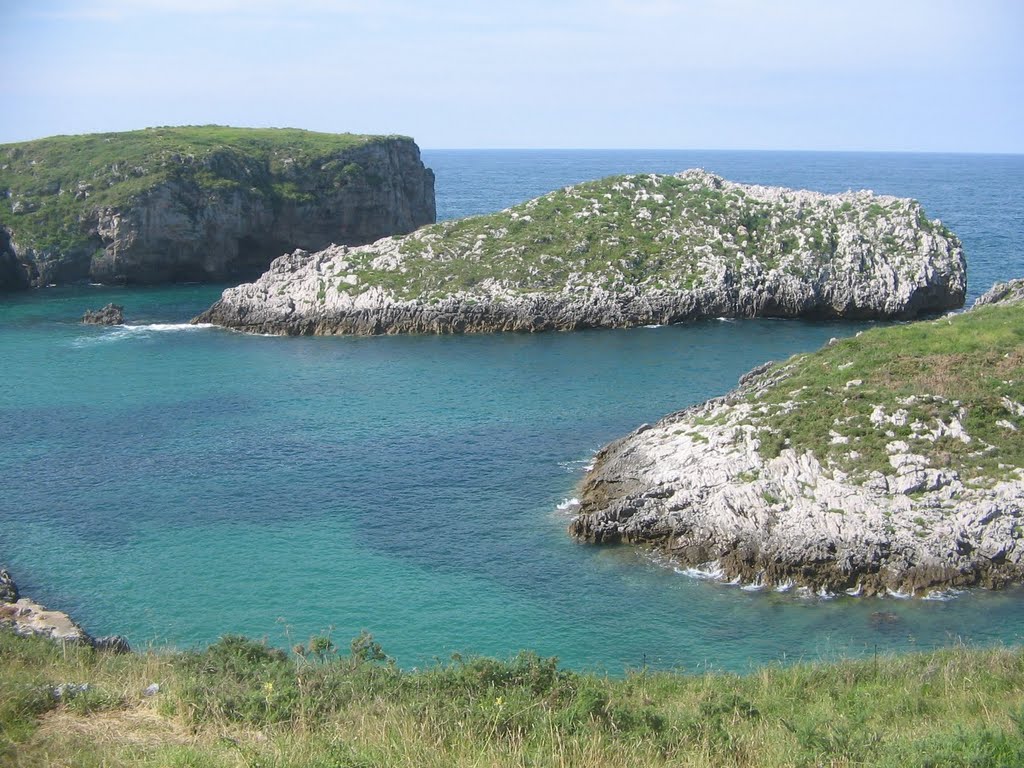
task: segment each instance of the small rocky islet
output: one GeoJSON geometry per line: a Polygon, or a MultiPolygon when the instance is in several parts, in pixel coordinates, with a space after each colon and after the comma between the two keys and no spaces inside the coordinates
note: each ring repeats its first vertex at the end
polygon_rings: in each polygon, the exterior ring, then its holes
{"type": "Polygon", "coordinates": [[[763,365],[742,378],[735,391],[670,415],[600,449],[583,483],[570,532],[581,540],[596,543],[630,543],[654,547],[678,567],[727,581],[784,591],[794,588],[822,593],[923,595],[975,586],[996,588],[1024,581],[1024,280],[994,287],[967,312],[933,320],[870,330],[782,363],[763,365]]]}
{"type": "Polygon", "coordinates": [[[491,215],[444,222],[359,247],[336,245],[314,253],[300,250],[279,257],[257,281],[230,289],[196,320],[250,332],[293,335],[515,332],[630,327],[716,317],[801,317],[861,319],[905,319],[962,306],[966,289],[966,272],[961,242],[938,221],[930,221],[917,201],[861,192],[827,195],[814,192],[734,183],[699,169],[672,175],[627,175],[574,185],[491,215]]]}

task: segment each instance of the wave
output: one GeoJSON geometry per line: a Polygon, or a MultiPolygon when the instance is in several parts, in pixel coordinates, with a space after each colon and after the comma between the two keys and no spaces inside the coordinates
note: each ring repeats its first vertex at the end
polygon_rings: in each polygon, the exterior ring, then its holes
{"type": "Polygon", "coordinates": [[[580,500],[575,497],[570,498],[566,498],[556,506],[556,509],[560,511],[565,511],[579,506],[580,500]]]}
{"type": "Polygon", "coordinates": [[[961,595],[964,594],[965,590],[950,588],[939,590],[930,590],[921,600],[930,601],[946,602],[955,599],[961,595]]]}
{"type": "Polygon", "coordinates": [[[568,473],[575,474],[579,473],[582,469],[583,472],[590,471],[593,467],[593,458],[588,458],[586,459],[581,459],[558,462],[558,466],[568,473]]]}
{"type": "Polygon", "coordinates": [[[97,334],[92,334],[75,339],[71,344],[76,347],[82,347],[134,338],[145,338],[155,333],[182,332],[187,332],[210,329],[216,326],[212,324],[168,323],[151,323],[147,324],[127,325],[117,325],[104,327],[104,332],[97,334]]]}

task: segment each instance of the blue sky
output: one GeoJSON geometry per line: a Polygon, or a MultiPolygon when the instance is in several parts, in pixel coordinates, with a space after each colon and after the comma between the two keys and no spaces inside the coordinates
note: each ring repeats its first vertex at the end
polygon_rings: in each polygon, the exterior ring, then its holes
{"type": "Polygon", "coordinates": [[[683,0],[505,1],[319,0],[0,0],[0,43],[6,59],[0,75],[0,143],[49,135],[205,123],[412,135],[422,147],[681,148],[1024,152],[1024,0],[727,0],[691,3],[683,0]]]}

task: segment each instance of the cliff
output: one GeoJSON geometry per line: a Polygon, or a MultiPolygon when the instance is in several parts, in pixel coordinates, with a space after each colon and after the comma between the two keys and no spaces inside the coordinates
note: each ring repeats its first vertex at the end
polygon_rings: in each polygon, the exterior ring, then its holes
{"type": "Polygon", "coordinates": [[[932,321],[872,330],[780,364],[768,364],[746,375],[734,392],[671,415],[603,448],[585,479],[570,533],[586,541],[643,543],[661,549],[675,564],[721,578],[781,590],[797,586],[823,592],[927,594],[931,591],[972,586],[1000,587],[1024,578],[1024,313],[1021,284],[1002,286],[969,312],[932,321]]]}
{"type": "Polygon", "coordinates": [[[435,221],[433,172],[423,166],[416,144],[409,138],[324,134],[288,129],[246,129],[206,126],[150,129],[135,132],[56,137],[0,147],[0,291],[79,281],[143,283],[248,280],[264,271],[275,256],[294,248],[318,249],[333,243],[360,244],[435,221]]]}
{"type": "Polygon", "coordinates": [[[316,253],[296,252],[278,258],[258,281],[228,290],[200,319],[239,329],[280,334],[323,334],[438,333],[563,330],[669,323],[709,316],[905,318],[962,305],[967,281],[961,244],[940,222],[928,220],[918,202],[860,192],[834,195],[731,183],[701,170],[673,175],[620,176],[570,187],[491,215],[438,224],[358,248],[336,246],[316,253]]]}

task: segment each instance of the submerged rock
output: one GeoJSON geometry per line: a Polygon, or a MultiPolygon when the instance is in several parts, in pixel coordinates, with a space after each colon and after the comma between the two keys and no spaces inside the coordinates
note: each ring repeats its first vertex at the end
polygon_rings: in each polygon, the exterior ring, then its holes
{"type": "Polygon", "coordinates": [[[124,306],[110,303],[100,309],[96,310],[86,310],[82,318],[81,322],[85,324],[110,325],[122,325],[124,322],[124,306]]]}
{"type": "Polygon", "coordinates": [[[716,573],[724,580],[783,590],[797,585],[821,593],[926,595],[931,592],[974,586],[995,588],[1024,581],[1024,346],[1024,315],[1020,304],[1004,303],[929,322],[871,330],[749,375],[735,391],[668,416],[602,448],[582,484],[579,513],[569,525],[572,535],[593,543],[628,542],[658,547],[678,564],[716,573]]]}
{"type": "Polygon", "coordinates": [[[318,252],[296,251],[278,258],[258,281],[230,289],[197,320],[260,333],[317,334],[449,333],[562,330],[664,324],[705,317],[905,318],[962,306],[967,285],[960,241],[937,221],[930,221],[916,201],[860,192],[835,195],[732,183],[706,172],[693,170],[678,174],[621,176],[566,188],[498,213],[425,227],[405,237],[386,238],[362,247],[333,246],[318,252]]]}

